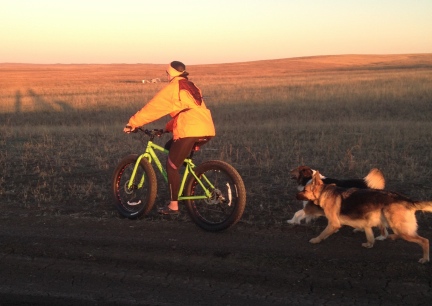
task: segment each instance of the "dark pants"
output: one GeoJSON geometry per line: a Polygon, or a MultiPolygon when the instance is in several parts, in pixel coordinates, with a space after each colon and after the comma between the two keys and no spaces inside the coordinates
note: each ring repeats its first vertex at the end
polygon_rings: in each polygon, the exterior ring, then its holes
{"type": "Polygon", "coordinates": [[[195,144],[200,141],[204,137],[188,137],[184,138],[181,138],[174,141],[172,140],[168,141],[164,148],[169,149],[169,153],[166,165],[169,186],[170,188],[170,193],[171,201],[177,201],[180,187],[180,179],[181,181],[179,170],[184,161],[184,159],[188,157],[195,144]]]}

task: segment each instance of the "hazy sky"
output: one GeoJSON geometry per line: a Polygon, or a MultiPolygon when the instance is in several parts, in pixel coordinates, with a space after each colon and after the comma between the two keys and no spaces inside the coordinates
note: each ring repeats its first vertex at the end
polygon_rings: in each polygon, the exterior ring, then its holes
{"type": "Polygon", "coordinates": [[[317,55],[342,54],[373,54],[432,53],[432,0],[68,0],[0,0],[0,62],[29,63],[165,63],[178,59],[188,64],[200,64],[223,63],[317,55]]]}

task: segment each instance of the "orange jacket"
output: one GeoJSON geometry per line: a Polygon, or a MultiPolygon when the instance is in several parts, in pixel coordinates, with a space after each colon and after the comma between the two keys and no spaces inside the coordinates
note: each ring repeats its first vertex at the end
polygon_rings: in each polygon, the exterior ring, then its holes
{"type": "Polygon", "coordinates": [[[134,128],[147,124],[169,114],[173,119],[166,124],[166,129],[173,132],[173,139],[188,137],[215,136],[215,129],[210,111],[205,104],[201,92],[194,84],[183,77],[176,77],[171,80],[169,84],[160,91],[140,110],[136,114],[130,118],[128,125],[134,128]]]}

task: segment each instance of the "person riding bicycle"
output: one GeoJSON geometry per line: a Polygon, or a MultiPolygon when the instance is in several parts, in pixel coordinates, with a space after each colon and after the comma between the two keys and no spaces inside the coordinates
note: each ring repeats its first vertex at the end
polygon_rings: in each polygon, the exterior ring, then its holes
{"type": "Polygon", "coordinates": [[[215,129],[210,110],[205,105],[201,91],[194,83],[188,80],[188,73],[184,64],[178,61],[173,61],[168,66],[166,71],[169,80],[169,84],[156,94],[145,106],[129,119],[129,121],[125,127],[123,132],[130,133],[136,128],[152,122],[168,114],[173,118],[166,125],[165,129],[173,133],[173,138],[167,143],[166,147],[169,151],[166,165],[171,201],[167,206],[157,209],[160,214],[178,214],[178,194],[180,187],[180,175],[179,170],[185,158],[189,155],[195,144],[200,142],[204,139],[208,140],[215,135],[215,129]]]}

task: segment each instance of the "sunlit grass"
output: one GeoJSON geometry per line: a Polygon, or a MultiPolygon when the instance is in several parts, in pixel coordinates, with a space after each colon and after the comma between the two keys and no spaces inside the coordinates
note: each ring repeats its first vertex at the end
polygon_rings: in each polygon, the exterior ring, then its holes
{"type": "MultiPolygon", "coordinates": [[[[355,57],[332,57],[189,67],[191,78],[203,90],[207,105],[212,109],[218,135],[197,154],[197,162],[209,159],[222,159],[233,164],[244,177],[249,199],[243,220],[252,224],[278,224],[291,217],[301,204],[294,199],[295,185],[290,179],[288,171],[301,164],[309,165],[322,171],[325,175],[337,177],[362,177],[374,166],[384,171],[389,188],[419,199],[432,199],[429,177],[432,166],[432,154],[430,148],[432,141],[432,55],[362,59],[355,57]]],[[[116,217],[111,198],[111,174],[118,160],[126,154],[139,152],[144,148],[138,135],[125,135],[121,130],[128,118],[166,84],[143,84],[140,80],[160,77],[165,65],[61,65],[57,66],[21,65],[0,65],[0,163],[0,194],[5,213],[18,210],[23,214],[35,212],[41,214],[77,214],[83,216],[116,217]]],[[[162,127],[168,118],[164,118],[149,127],[162,127]]]]}

